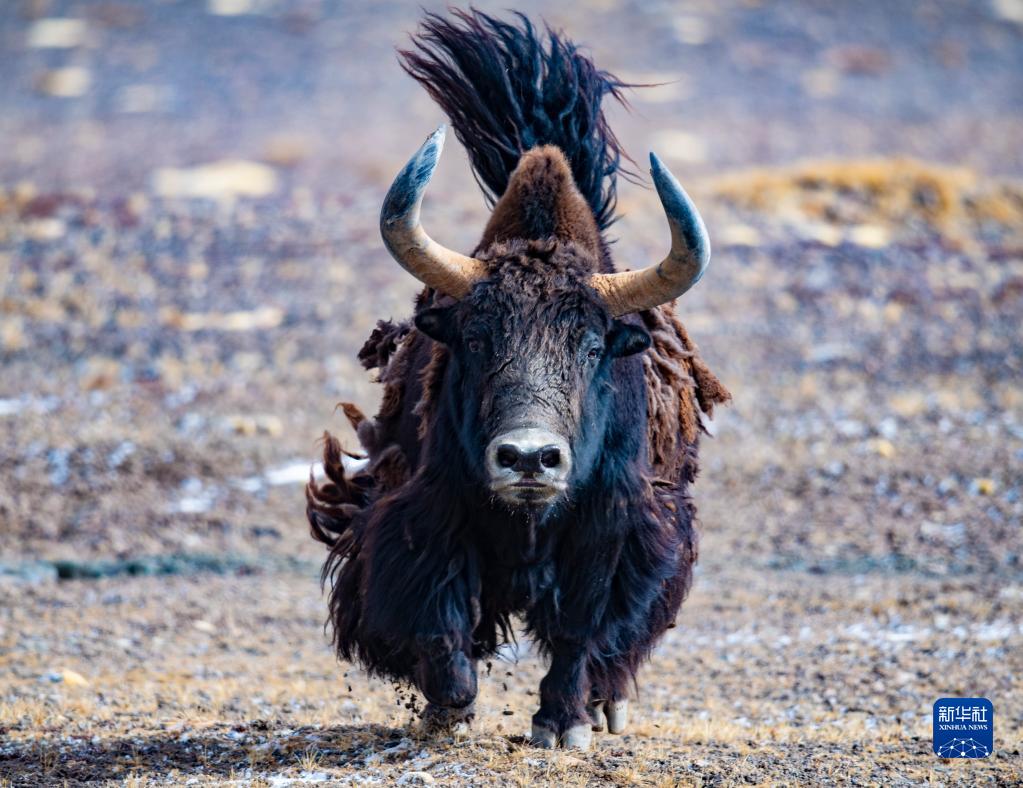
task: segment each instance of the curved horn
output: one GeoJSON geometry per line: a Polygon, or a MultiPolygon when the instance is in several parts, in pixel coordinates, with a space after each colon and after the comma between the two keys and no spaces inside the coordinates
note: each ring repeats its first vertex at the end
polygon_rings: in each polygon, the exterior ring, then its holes
{"type": "Polygon", "coordinates": [[[408,272],[428,286],[457,299],[467,296],[473,284],[485,275],[486,269],[483,263],[475,258],[464,256],[437,243],[428,236],[420,224],[420,211],[424,193],[438,162],[445,135],[443,124],[429,137],[396,177],[384,200],[380,218],[380,229],[385,246],[397,262],[408,272]]]}
{"type": "Polygon", "coordinates": [[[655,307],[679,297],[699,281],[709,265],[711,253],[709,237],[699,212],[677,180],[654,153],[650,153],[651,174],[669,224],[672,240],[670,252],[664,260],[657,264],[641,270],[607,274],[595,274],[589,282],[603,298],[615,317],[655,307]]]}

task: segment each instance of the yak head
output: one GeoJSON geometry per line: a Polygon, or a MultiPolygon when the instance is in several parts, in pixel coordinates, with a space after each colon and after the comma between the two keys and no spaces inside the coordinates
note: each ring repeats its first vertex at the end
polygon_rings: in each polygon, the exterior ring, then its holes
{"type": "Polygon", "coordinates": [[[386,198],[380,221],[386,246],[400,264],[435,291],[434,305],[417,311],[416,328],[449,349],[443,405],[454,417],[465,462],[491,496],[512,508],[549,507],[589,480],[604,442],[611,414],[615,361],[646,350],[651,340],[634,313],[672,300],[698,281],[709,259],[709,245],[700,215],[672,175],[651,155],[652,175],[672,229],[672,250],[662,262],[637,272],[613,273],[592,209],[576,188],[570,167],[561,151],[552,145],[535,148],[522,155],[472,257],[463,256],[440,245],[427,235],[418,221],[423,194],[437,163],[445,130],[435,131],[397,177],[386,198]]]}

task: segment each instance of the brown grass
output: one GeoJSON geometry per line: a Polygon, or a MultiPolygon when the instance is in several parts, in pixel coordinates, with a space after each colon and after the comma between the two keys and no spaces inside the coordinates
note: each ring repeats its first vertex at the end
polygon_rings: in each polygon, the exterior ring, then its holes
{"type": "Polygon", "coordinates": [[[726,175],[714,181],[714,191],[719,197],[739,208],[779,216],[800,215],[808,219],[839,225],[880,225],[922,224],[949,236],[962,235],[966,224],[972,228],[985,224],[995,224],[1007,230],[1019,231],[1023,224],[1023,182],[982,178],[970,169],[908,159],[867,159],[861,160],[806,162],[787,167],[752,169],[726,175]]]}

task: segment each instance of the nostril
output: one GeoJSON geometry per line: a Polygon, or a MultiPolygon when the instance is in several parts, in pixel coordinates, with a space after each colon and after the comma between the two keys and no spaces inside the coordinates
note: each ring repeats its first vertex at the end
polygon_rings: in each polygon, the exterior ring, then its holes
{"type": "Polygon", "coordinates": [[[496,458],[498,465],[504,468],[511,468],[516,464],[519,458],[519,452],[513,445],[505,444],[497,448],[496,458]]]}
{"type": "Polygon", "coordinates": [[[560,450],[556,447],[545,447],[541,452],[540,460],[542,465],[547,468],[555,468],[560,464],[561,460],[560,450]]]}

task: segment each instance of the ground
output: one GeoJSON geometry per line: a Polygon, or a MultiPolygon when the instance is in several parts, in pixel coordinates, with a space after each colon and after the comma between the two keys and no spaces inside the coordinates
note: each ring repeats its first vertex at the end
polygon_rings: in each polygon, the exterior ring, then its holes
{"type": "MultiPolygon", "coordinates": [[[[421,739],[413,727],[417,698],[335,660],[323,628],[326,610],[317,575],[324,553],[306,534],[302,486],[324,428],[355,444],[334,404],[351,399],[371,410],[379,395],[354,358],[376,318],[408,315],[417,286],[384,253],[375,228],[380,199],[394,173],[442,117],[393,59],[420,12],[411,2],[334,10],[321,3],[265,0],[147,3],[28,1],[0,9],[0,369],[0,784],[152,783],[611,784],[1020,784],[1023,775],[1023,357],[1023,7],[1017,2],[817,4],[595,2],[546,13],[585,44],[601,66],[653,87],[631,91],[632,112],[613,111],[613,122],[636,161],[655,148],[698,201],[715,244],[711,272],[678,306],[682,320],[736,400],[709,424],[695,493],[701,516],[701,557],[690,601],[638,680],[632,726],[624,736],[597,735],[592,753],[544,752],[524,743],[543,665],[524,641],[488,666],[475,727],[466,738],[421,739]],[[985,696],[995,703],[995,754],[981,761],[941,760],[931,752],[931,706],[942,696],[985,696]]],[[[454,248],[470,248],[487,215],[458,146],[449,145],[424,210],[431,234],[454,248]]],[[[614,251],[620,265],[634,268],[664,254],[667,231],[651,190],[623,182],[614,251]]]]}

